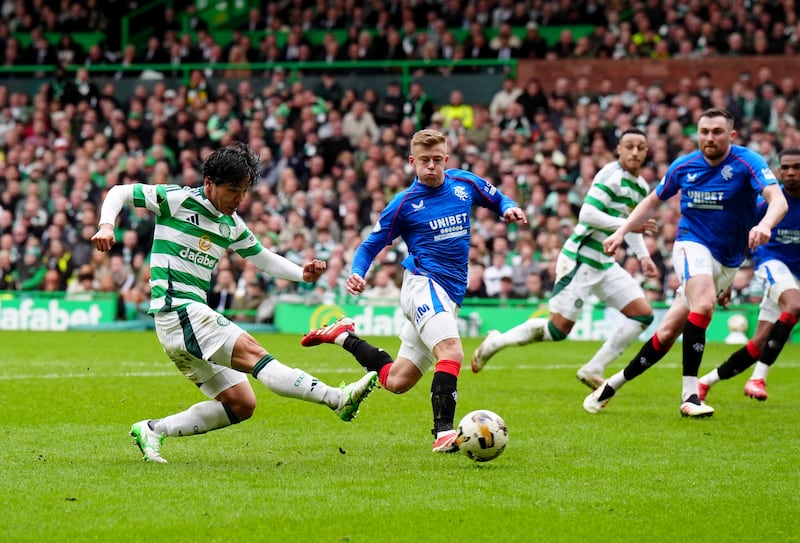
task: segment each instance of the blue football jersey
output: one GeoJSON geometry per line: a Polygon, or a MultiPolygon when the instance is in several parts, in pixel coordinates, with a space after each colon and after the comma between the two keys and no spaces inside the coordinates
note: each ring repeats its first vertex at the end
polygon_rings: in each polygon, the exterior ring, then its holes
{"type": "Polygon", "coordinates": [[[352,272],[364,277],[376,255],[387,245],[391,245],[397,237],[402,237],[408,248],[409,254],[401,264],[413,274],[430,276],[446,291],[453,301],[460,305],[466,289],[471,230],[470,226],[471,210],[474,205],[485,207],[502,216],[507,210],[518,205],[513,200],[503,194],[492,184],[471,172],[459,169],[449,169],[444,172],[444,181],[441,186],[433,188],[418,182],[416,178],[408,189],[396,195],[383,211],[369,236],[358,248],[353,259],[352,272]]]}
{"type": "Polygon", "coordinates": [[[716,260],[728,267],[738,267],[746,255],[749,231],[755,223],[757,197],[767,185],[776,184],[777,180],[762,156],[747,148],[733,144],[724,162],[710,167],[699,150],[677,159],[668,169],[664,178],[654,191],[661,200],[666,200],[681,191],[681,218],[678,225],[677,240],[698,242],[708,248],[716,260]]]}
{"type": "MultiPolygon", "coordinates": [[[[770,240],[756,249],[753,254],[753,262],[756,266],[765,261],[775,259],[780,261],[787,265],[791,271],[796,277],[800,277],[800,198],[792,198],[784,192],[788,205],[788,212],[773,230],[770,240]]],[[[762,198],[757,202],[761,218],[765,212],[768,203],[762,198]]]]}

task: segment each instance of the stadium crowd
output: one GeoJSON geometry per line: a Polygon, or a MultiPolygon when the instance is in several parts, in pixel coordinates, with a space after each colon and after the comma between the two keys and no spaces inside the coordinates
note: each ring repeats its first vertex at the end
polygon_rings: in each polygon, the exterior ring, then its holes
{"type": "MultiPolygon", "coordinates": [[[[154,223],[146,212],[121,215],[117,248],[109,254],[93,250],[89,239],[96,232],[99,202],[109,186],[135,182],[201,185],[200,165],[213,149],[239,139],[258,151],[262,163],[258,181],[238,211],[264,245],[299,263],[315,257],[328,261],[328,271],[315,285],[301,286],[263,276],[234,256],[221,263],[209,299],[214,309],[239,311],[243,318],[269,321],[278,300],[314,302],[341,299],[352,255],[390,198],[410,183],[408,138],[418,129],[432,125],[449,136],[450,164],[489,178],[528,213],[528,229],[504,224],[480,209],[473,223],[468,297],[493,298],[510,303],[539,303],[551,291],[556,257],[575,224],[581,201],[595,173],[611,159],[619,133],[634,125],[646,131],[651,152],[642,174],[653,186],[673,159],[694,149],[695,120],[706,107],[723,107],[735,114],[739,143],[755,149],[773,165],[780,148],[800,146],[800,93],[791,74],[776,74],[764,66],[745,71],[731,88],[719,88],[708,73],[686,74],[675,93],[633,78],[617,93],[610,79],[591,89],[586,79],[557,79],[545,89],[541,81],[506,79],[488,104],[469,104],[456,89],[445,103],[434,103],[418,79],[405,89],[397,82],[361,92],[343,87],[332,72],[324,72],[316,85],[307,85],[281,70],[253,71],[246,63],[308,59],[389,58],[526,58],[794,54],[800,33],[793,2],[722,2],[713,4],[670,2],[483,2],[325,2],[326,9],[301,8],[305,3],[267,2],[225,47],[216,43],[196,16],[194,33],[183,33],[170,9],[143,50],[127,45],[120,54],[98,45],[84,52],[67,38],[51,48],[41,31],[102,30],[108,22],[102,3],[89,1],[56,11],[52,2],[0,2],[0,43],[6,67],[21,64],[77,65],[77,69],[61,69],[34,93],[14,92],[0,84],[0,290],[66,291],[70,296],[93,291],[121,293],[120,317],[130,316],[148,297],[148,254],[154,223]],[[99,83],[85,67],[97,62],[146,63],[205,62],[209,70],[193,70],[188,83],[172,89],[163,82],[137,85],[130,99],[119,99],[114,79],[132,74],[124,71],[99,83]],[[539,25],[595,23],[595,33],[573,40],[567,30],[553,47],[538,39],[539,25]],[[350,28],[348,42],[318,49],[302,39],[306,30],[350,28]],[[254,47],[249,31],[288,29],[287,45],[279,47],[267,36],[254,47]],[[16,32],[31,32],[31,50],[24,50],[13,37],[16,32]],[[464,42],[452,43],[448,28],[470,29],[464,42]],[[214,62],[242,62],[236,70],[214,70],[214,62]],[[518,25],[526,27],[525,40],[503,34],[518,25]],[[497,39],[488,40],[483,31],[488,25],[498,28],[497,39]]],[[[671,301],[678,283],[670,264],[679,208],[673,201],[659,212],[660,236],[646,238],[661,278],[645,281],[634,255],[619,251],[624,267],[642,282],[651,300],[671,301]]],[[[385,250],[372,271],[367,299],[396,300],[403,246],[385,250]]],[[[745,266],[734,280],[733,301],[749,301],[752,270],[745,266]]]]}

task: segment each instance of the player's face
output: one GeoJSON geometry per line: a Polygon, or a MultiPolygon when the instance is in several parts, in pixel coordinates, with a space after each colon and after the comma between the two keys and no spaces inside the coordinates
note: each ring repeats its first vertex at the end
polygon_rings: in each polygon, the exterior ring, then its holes
{"type": "Polygon", "coordinates": [[[780,158],[779,177],[787,193],[791,196],[797,197],[800,196],[800,155],[787,155],[780,158]]]}
{"type": "Polygon", "coordinates": [[[629,133],[624,135],[618,144],[617,151],[620,163],[624,169],[634,175],[638,175],[646,158],[648,148],[645,137],[641,135],[629,133]]]}
{"type": "Polygon", "coordinates": [[[736,132],[730,129],[726,118],[722,116],[716,116],[714,117],[702,117],[698,123],[698,145],[699,149],[707,160],[712,163],[723,159],[727,154],[730,147],[731,141],[736,132]]]}
{"type": "Polygon", "coordinates": [[[241,183],[237,184],[233,183],[220,184],[216,184],[207,178],[205,182],[205,192],[207,197],[218,210],[226,215],[232,215],[236,210],[248,192],[249,187],[247,183],[241,183]]]}
{"type": "Polygon", "coordinates": [[[444,179],[444,168],[450,157],[446,154],[444,143],[430,147],[415,146],[409,159],[409,163],[414,167],[419,182],[426,185],[435,187],[441,185],[444,179]]]}

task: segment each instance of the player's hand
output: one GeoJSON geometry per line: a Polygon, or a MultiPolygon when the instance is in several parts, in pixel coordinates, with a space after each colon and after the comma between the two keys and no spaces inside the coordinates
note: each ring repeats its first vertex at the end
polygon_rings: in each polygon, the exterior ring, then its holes
{"type": "Polygon", "coordinates": [[[603,241],[604,252],[608,255],[614,255],[621,245],[624,239],[624,235],[619,234],[619,230],[608,237],[603,241]]]}
{"type": "Polygon", "coordinates": [[[91,241],[93,245],[97,250],[105,252],[111,249],[115,242],[114,226],[110,224],[101,224],[96,234],[92,236],[91,241]]]}
{"type": "Polygon", "coordinates": [[[509,223],[516,222],[521,222],[524,224],[528,223],[527,217],[522,209],[518,207],[514,207],[507,210],[506,211],[503,216],[504,220],[509,223]]]}
{"type": "Polygon", "coordinates": [[[649,219],[643,223],[643,224],[632,229],[631,232],[640,233],[644,234],[647,233],[655,235],[658,231],[657,222],[653,219],[649,219]]]}
{"type": "Polygon", "coordinates": [[[748,246],[752,250],[765,243],[771,238],[771,229],[759,223],[752,227],[749,233],[748,246]]]}
{"type": "Polygon", "coordinates": [[[642,271],[645,276],[649,278],[659,278],[659,272],[658,268],[655,263],[651,257],[648,256],[643,258],[640,262],[642,271]]]}
{"type": "Polygon", "coordinates": [[[346,283],[346,289],[350,294],[357,295],[363,292],[366,288],[367,284],[366,280],[359,275],[354,273],[347,278],[346,283]]]}
{"type": "Polygon", "coordinates": [[[316,259],[310,261],[305,263],[303,267],[303,280],[306,282],[316,282],[327,268],[326,262],[316,259]]]}

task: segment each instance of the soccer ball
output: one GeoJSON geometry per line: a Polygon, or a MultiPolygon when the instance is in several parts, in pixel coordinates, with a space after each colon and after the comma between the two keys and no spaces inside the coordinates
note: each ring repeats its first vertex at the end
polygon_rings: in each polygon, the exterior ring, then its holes
{"type": "Polygon", "coordinates": [[[489,461],[499,456],[504,450],[508,441],[508,431],[504,420],[494,412],[487,410],[477,410],[469,413],[463,417],[458,426],[456,442],[460,450],[472,460],[480,462],[489,461]]]}

